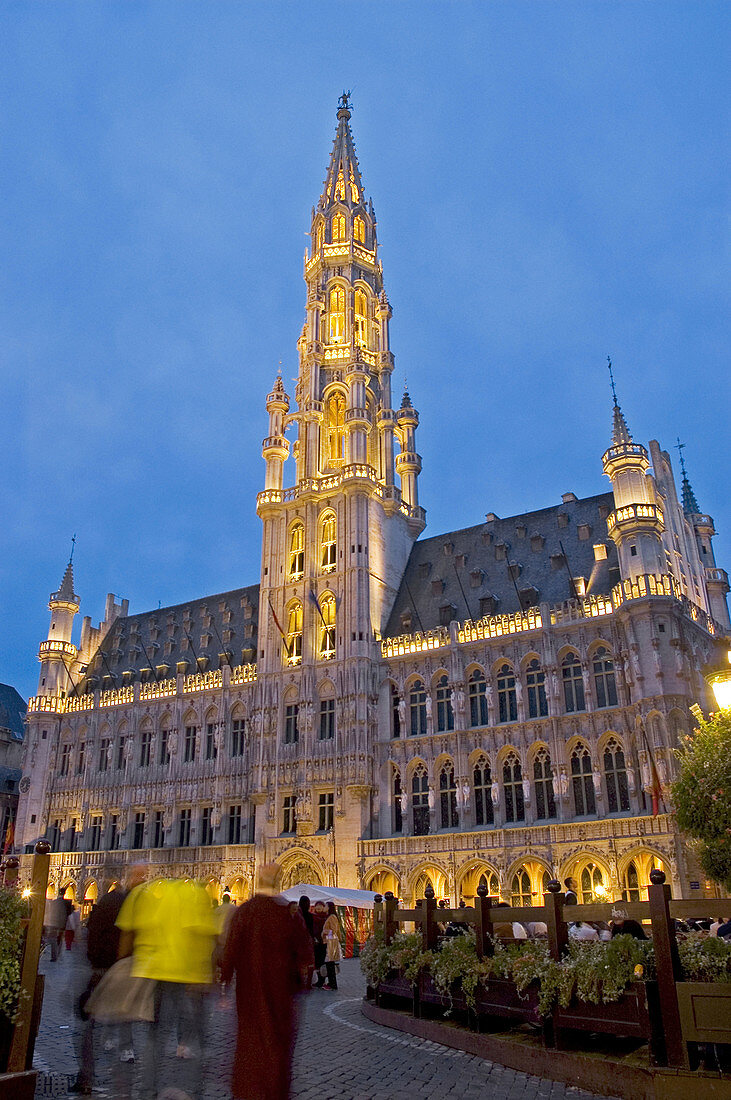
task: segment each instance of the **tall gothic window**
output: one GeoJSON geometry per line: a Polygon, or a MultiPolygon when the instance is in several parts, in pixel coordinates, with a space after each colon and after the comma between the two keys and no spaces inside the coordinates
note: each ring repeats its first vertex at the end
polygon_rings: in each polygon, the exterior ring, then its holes
{"type": "Polygon", "coordinates": [[[591,863],[583,868],[580,878],[580,892],[579,903],[587,905],[591,904],[597,900],[597,889],[603,887],[603,876],[601,870],[591,863]]]}
{"type": "Polygon", "coordinates": [[[600,647],[594,652],[593,669],[597,708],[617,706],[617,694],[613,660],[608,650],[604,647],[600,647]]]}
{"type": "Polygon", "coordinates": [[[524,798],[522,783],[522,769],[520,761],[515,753],[511,752],[503,763],[503,782],[505,805],[505,823],[522,821],[525,819],[524,798]]]}
{"type": "Polygon", "coordinates": [[[641,898],[639,879],[636,863],[633,860],[627,867],[624,877],[622,893],[623,900],[631,902],[639,902],[641,898]]]}
{"type": "Polygon", "coordinates": [[[299,703],[292,703],[285,706],[284,744],[294,744],[298,742],[299,738],[298,720],[299,718],[299,703]]]}
{"type": "Polygon", "coordinates": [[[319,736],[319,740],[323,741],[328,740],[334,740],[335,732],[335,698],[328,698],[320,700],[319,736]]]}
{"type": "Polygon", "coordinates": [[[517,700],[514,671],[510,665],[506,663],[499,668],[497,676],[499,723],[513,722],[517,720],[517,700]]]}
{"type": "Polygon", "coordinates": [[[576,816],[588,816],[596,813],[595,795],[592,774],[592,765],[591,758],[588,748],[580,743],[574,749],[571,755],[571,767],[575,809],[576,816]]]}
{"type": "Polygon", "coordinates": [[[626,768],[623,750],[616,738],[611,738],[605,747],[603,759],[609,812],[629,811],[630,805],[626,768]]]}
{"type": "Polygon", "coordinates": [[[410,735],[414,736],[427,733],[427,725],[426,690],[422,680],[417,680],[411,685],[409,699],[410,721],[410,735]]]}
{"type": "Polygon", "coordinates": [[[354,237],[357,242],[365,245],[365,224],[363,218],[357,215],[354,220],[354,237]]]}
{"type": "Polygon", "coordinates": [[[321,617],[319,657],[324,660],[335,658],[336,620],[336,602],[334,597],[331,593],[325,592],[319,601],[321,617]]]}
{"type": "Polygon", "coordinates": [[[391,734],[392,738],[397,738],[401,736],[401,721],[399,707],[399,696],[395,685],[390,684],[390,696],[391,734]]]}
{"type": "Polygon", "coordinates": [[[146,729],[141,732],[139,766],[142,767],[149,767],[151,760],[152,730],[146,729]]]}
{"type": "Polygon", "coordinates": [[[346,237],[346,217],[342,214],[335,214],[332,220],[332,243],[340,243],[345,241],[346,237]]]}
{"type": "Polygon", "coordinates": [[[488,709],[486,693],[486,683],[484,675],[481,670],[477,669],[470,675],[468,686],[468,692],[470,708],[470,723],[472,727],[488,725],[488,709]]]}
{"type": "Polygon", "coordinates": [[[300,579],[304,573],[304,537],[305,539],[304,527],[302,523],[295,523],[291,529],[289,543],[289,580],[295,580],[300,579]]]}
{"type": "Polygon", "coordinates": [[[533,905],[533,900],[530,879],[527,870],[523,869],[516,873],[513,877],[511,888],[511,904],[515,907],[527,907],[533,905]]]}
{"type": "Polygon", "coordinates": [[[320,534],[321,568],[322,572],[332,572],[336,567],[336,536],[337,526],[335,513],[329,512],[322,517],[320,534]]]}
{"type": "Polygon", "coordinates": [[[441,769],[439,778],[440,794],[441,828],[455,828],[459,823],[456,794],[456,786],[453,765],[445,764],[441,769]]]}
{"type": "Polygon", "coordinates": [[[535,795],[536,817],[539,820],[556,817],[555,804],[552,780],[552,770],[550,756],[546,748],[541,748],[535,756],[533,768],[535,795]]]}
{"type": "Polygon", "coordinates": [[[430,819],[428,781],[428,776],[424,764],[419,764],[412,775],[412,795],[413,829],[414,835],[425,835],[429,833],[430,819]]]}
{"type": "Polygon", "coordinates": [[[494,873],[490,873],[489,878],[484,874],[480,876],[477,886],[478,891],[481,886],[485,887],[487,891],[487,896],[494,897],[499,896],[499,882],[497,877],[494,873]]]}
{"type": "Polygon", "coordinates": [[[565,710],[568,713],[585,710],[584,688],[581,667],[578,656],[574,653],[568,653],[562,663],[562,670],[565,710]]]}
{"type": "Polygon", "coordinates": [[[303,607],[299,601],[295,601],[289,608],[287,626],[287,633],[286,638],[288,650],[287,659],[289,664],[299,664],[302,658],[303,607]]]}
{"type": "Polygon", "coordinates": [[[494,814],[491,793],[492,778],[489,762],[485,756],[481,755],[475,763],[473,770],[473,784],[475,815],[476,826],[483,826],[492,825],[494,821],[494,814]]]}
{"type": "Polygon", "coordinates": [[[437,728],[438,732],[442,732],[449,731],[454,729],[454,719],[453,710],[451,702],[451,693],[447,676],[443,675],[438,682],[436,691],[437,713],[437,728]]]}
{"type": "Polygon", "coordinates": [[[296,799],[294,795],[288,795],[283,797],[283,825],[282,832],[285,834],[292,834],[296,832],[296,799]]]}
{"type": "Polygon", "coordinates": [[[345,201],[345,184],[343,172],[341,167],[338,175],[335,190],[335,199],[339,201],[345,201]]]}
{"type": "Polygon", "coordinates": [[[527,667],[526,674],[529,718],[548,716],[548,708],[545,687],[545,674],[537,659],[533,659],[527,667]]]}
{"type": "Polygon", "coordinates": [[[333,466],[343,465],[345,458],[345,396],[340,392],[335,392],[328,397],[325,403],[325,431],[326,451],[325,458],[326,464],[333,466]]]}
{"type": "Polygon", "coordinates": [[[355,340],[356,346],[366,349],[368,347],[367,328],[367,300],[365,294],[360,290],[356,290],[354,296],[354,310],[355,340]]]}
{"type": "Polygon", "coordinates": [[[330,292],[330,335],[329,342],[332,344],[339,344],[344,343],[345,337],[345,290],[340,286],[334,286],[330,292]]]}
{"type": "Polygon", "coordinates": [[[402,787],[400,770],[394,766],[392,770],[392,794],[393,816],[393,831],[400,834],[403,830],[402,795],[403,793],[402,787]]]}

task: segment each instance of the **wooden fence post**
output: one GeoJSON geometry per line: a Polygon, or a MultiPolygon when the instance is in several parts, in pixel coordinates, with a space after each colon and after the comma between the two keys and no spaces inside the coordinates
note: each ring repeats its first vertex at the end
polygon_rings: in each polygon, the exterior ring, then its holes
{"type": "Polygon", "coordinates": [[[560,961],[565,954],[568,943],[568,928],[563,916],[564,906],[564,896],[561,890],[561,884],[558,880],[554,879],[547,884],[548,893],[544,895],[544,902],[548,941],[551,958],[555,961],[560,961]]]}
{"type": "Polygon", "coordinates": [[[682,976],[675,932],[675,924],[669,914],[670,888],[665,882],[665,873],[657,868],[650,872],[651,884],[648,888],[648,893],[662,1026],[669,1065],[687,1068],[689,1064],[687,1048],[683,1038],[676,984],[682,976]]]}
{"type": "Polygon", "coordinates": [[[45,840],[36,843],[32,869],[30,901],[31,911],[30,920],[27,927],[21,975],[21,990],[18,1014],[15,1025],[8,1060],[8,1072],[20,1072],[25,1070],[29,1044],[43,926],[50,859],[50,846],[45,840]]]}
{"type": "Polygon", "coordinates": [[[429,884],[425,890],[425,895],[422,914],[422,941],[424,950],[432,950],[436,947],[438,939],[438,931],[435,914],[436,914],[437,904],[433,887],[429,884]]]}
{"type": "Polygon", "coordinates": [[[492,899],[488,894],[488,889],[486,884],[478,886],[474,909],[475,913],[476,948],[477,954],[480,958],[492,956],[494,952],[494,945],[491,933],[492,925],[489,918],[492,905],[492,899]]]}
{"type": "Polygon", "coordinates": [[[392,941],[395,934],[398,930],[398,925],[394,918],[394,914],[397,908],[398,902],[391,891],[387,891],[384,896],[385,897],[384,906],[384,944],[389,945],[392,941]]]}

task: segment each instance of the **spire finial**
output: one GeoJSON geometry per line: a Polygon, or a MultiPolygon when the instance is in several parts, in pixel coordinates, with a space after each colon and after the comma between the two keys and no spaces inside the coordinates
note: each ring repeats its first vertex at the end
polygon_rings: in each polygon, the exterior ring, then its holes
{"type": "Polygon", "coordinates": [[[613,374],[611,358],[607,355],[607,360],[611,386],[613,397],[615,407],[618,407],[618,402],[616,392],[614,379],[613,374]]]}
{"type": "Polygon", "coordinates": [[[76,536],[74,533],[71,540],[71,545],[72,543],[70,557],[69,561],[72,562],[75,548],[76,536]]]}
{"type": "Polygon", "coordinates": [[[679,453],[679,459],[683,480],[687,479],[686,467],[684,461],[683,450],[687,444],[681,442],[679,436],[676,439],[676,448],[679,453]]]}
{"type": "Polygon", "coordinates": [[[343,92],[339,98],[338,103],[338,109],[350,110],[351,108],[350,100],[352,95],[352,90],[343,91],[343,92]]]}

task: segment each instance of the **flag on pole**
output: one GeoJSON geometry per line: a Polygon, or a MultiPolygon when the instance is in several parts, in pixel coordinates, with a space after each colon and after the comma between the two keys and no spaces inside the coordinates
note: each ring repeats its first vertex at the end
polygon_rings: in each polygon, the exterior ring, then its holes
{"type": "Polygon", "coordinates": [[[268,601],[272,616],[276,626],[282,638],[285,649],[289,658],[291,655],[291,648],[289,644],[285,633],[280,623],[272,604],[270,597],[268,595],[268,601]]]}
{"type": "Polygon", "coordinates": [[[325,619],[320,605],[319,600],[313,588],[310,588],[309,593],[309,599],[314,603],[316,607],[323,624],[323,625],[327,630],[328,624],[325,619]]]}
{"type": "Polygon", "coordinates": [[[12,848],[14,843],[14,824],[12,820],[8,822],[6,830],[3,849],[3,856],[7,855],[12,848]]]}

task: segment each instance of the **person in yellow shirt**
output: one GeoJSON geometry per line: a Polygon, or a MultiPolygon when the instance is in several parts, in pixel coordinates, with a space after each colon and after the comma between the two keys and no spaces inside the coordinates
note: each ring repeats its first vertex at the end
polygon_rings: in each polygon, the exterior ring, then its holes
{"type": "Polygon", "coordinates": [[[193,1100],[201,1094],[207,1013],[206,997],[213,979],[212,960],[218,929],[210,899],[203,886],[191,880],[156,879],[133,890],[122,906],[116,922],[124,937],[119,953],[128,953],[130,946],[133,954],[132,975],[156,981],[154,1020],[149,1026],[141,1073],[142,1097],[154,1098],[162,1084],[159,1080],[168,1023],[175,1020],[178,1031],[177,1057],[191,1059],[188,1090],[193,1100]]]}

